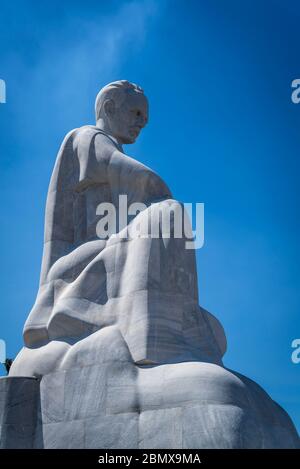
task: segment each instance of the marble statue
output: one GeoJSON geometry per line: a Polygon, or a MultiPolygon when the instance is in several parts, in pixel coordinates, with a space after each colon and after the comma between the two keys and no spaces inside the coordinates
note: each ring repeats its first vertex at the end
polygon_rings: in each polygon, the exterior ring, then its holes
{"type": "MultiPolygon", "coordinates": [[[[67,133],[59,151],[50,183],[46,207],[44,248],[39,290],[36,301],[24,327],[24,347],[12,364],[8,378],[0,380],[0,394],[5,412],[0,420],[3,447],[64,448],[259,448],[298,447],[299,439],[290,417],[253,381],[224,367],[222,358],[226,350],[226,337],[220,322],[211,314],[199,306],[195,251],[186,249],[186,236],[164,238],[160,218],[158,224],[159,237],[121,237],[124,228],[141,226],[149,215],[182,211],[182,203],[174,199],[166,183],[152,170],[124,153],[122,144],[133,144],[148,121],[148,100],[139,86],[124,80],[108,84],[99,93],[96,100],[96,126],[88,125],[67,133]],[[120,214],[119,195],[126,195],[128,204],[143,203],[145,208],[131,217],[126,226],[119,223],[108,236],[99,236],[97,226],[101,217],[97,208],[102,203],[112,203],[120,214]],[[11,437],[12,421],[15,426],[11,437]]],[[[174,230],[171,217],[171,235],[174,230]]]]}
{"type": "Polygon", "coordinates": [[[114,325],[118,327],[136,363],[159,363],[185,356],[219,364],[226,347],[226,340],[222,327],[216,319],[198,306],[197,277],[194,251],[184,249],[185,238],[169,238],[124,239],[111,236],[107,239],[99,239],[96,228],[98,223],[97,206],[102,202],[112,202],[118,211],[119,195],[126,195],[128,205],[137,202],[145,202],[147,209],[136,216],[130,223],[137,224],[147,215],[146,211],[181,209],[180,203],[173,199],[170,190],[164,182],[154,171],[123,153],[122,144],[133,144],[148,120],[148,101],[141,88],[126,81],[119,81],[108,85],[101,90],[96,101],[96,126],[87,126],[71,131],[64,140],[57,158],[49,189],[46,210],[44,249],[40,285],[36,301],[24,328],[25,347],[15,361],[10,374],[41,376],[57,368],[66,357],[73,345],[105,327],[114,325]],[[195,328],[199,328],[200,334],[195,334],[195,328]]]}

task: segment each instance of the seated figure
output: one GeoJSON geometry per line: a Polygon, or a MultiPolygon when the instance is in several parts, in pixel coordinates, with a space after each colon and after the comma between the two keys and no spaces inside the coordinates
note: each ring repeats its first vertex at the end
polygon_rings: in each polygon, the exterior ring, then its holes
{"type": "Polygon", "coordinates": [[[105,86],[99,93],[96,100],[96,126],[85,126],[67,133],[58,154],[50,184],[46,207],[44,248],[40,286],[35,304],[24,327],[25,346],[13,364],[10,375],[21,374],[40,376],[59,367],[64,356],[73,345],[106,326],[117,325],[135,363],[160,363],[177,360],[198,359],[219,364],[226,349],[226,339],[222,328],[216,318],[198,306],[197,276],[194,250],[185,248],[186,237],[163,237],[161,225],[158,228],[159,237],[130,237],[114,236],[125,227],[116,226],[115,232],[101,238],[97,234],[97,224],[101,217],[96,213],[100,203],[111,203],[116,209],[116,218],[119,219],[119,196],[126,196],[127,206],[141,202],[147,207],[128,222],[132,226],[141,224],[151,212],[152,218],[156,212],[169,214],[182,210],[182,205],[174,199],[167,185],[154,171],[123,153],[122,144],[133,144],[148,120],[148,101],[141,88],[126,81],[118,81],[105,86]]]}
{"type": "Polygon", "coordinates": [[[175,237],[175,215],[182,210],[182,204],[174,199],[166,183],[152,170],[124,153],[121,145],[134,143],[148,119],[148,102],[141,88],[126,81],[118,81],[105,86],[96,98],[96,126],[89,125],[71,131],[65,138],[58,154],[50,184],[46,207],[44,250],[39,290],[36,301],[24,327],[24,346],[13,363],[9,377],[34,377],[40,380],[39,415],[36,427],[33,446],[49,448],[257,448],[299,447],[298,435],[289,417],[256,383],[224,367],[222,361],[226,348],[226,339],[222,326],[216,318],[199,306],[195,251],[186,247],[187,235],[175,237]],[[116,223],[104,233],[98,229],[105,214],[98,207],[102,204],[115,207],[116,223]],[[122,236],[128,227],[136,233],[156,215],[158,236],[122,236]],[[120,196],[126,196],[126,207],[143,203],[143,208],[125,222],[120,220],[120,196]],[[170,236],[164,236],[164,216],[170,219],[170,236]]]}

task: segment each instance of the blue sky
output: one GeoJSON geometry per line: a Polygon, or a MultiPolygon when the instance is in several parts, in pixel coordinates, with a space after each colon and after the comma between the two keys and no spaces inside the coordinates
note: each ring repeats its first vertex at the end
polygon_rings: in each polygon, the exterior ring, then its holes
{"type": "Polygon", "coordinates": [[[291,362],[291,341],[300,337],[299,297],[300,264],[299,183],[299,141],[300,105],[291,103],[291,81],[300,77],[299,48],[299,2],[278,0],[138,0],[134,1],[68,0],[4,2],[0,0],[0,76],[7,84],[7,104],[0,104],[1,233],[0,242],[2,271],[0,284],[1,292],[0,338],[6,340],[8,356],[14,357],[22,346],[22,329],[37,293],[42,250],[44,211],[47,189],[57,150],[65,133],[71,129],[94,121],[94,99],[99,89],[110,80],[127,79],[142,85],[150,101],[150,122],[137,143],[126,150],[133,156],[156,170],[170,186],[176,199],[186,202],[205,202],[205,246],[197,252],[200,303],[220,319],[226,331],[228,342],[225,365],[255,380],[288,411],[300,430],[300,366],[291,362]]]}

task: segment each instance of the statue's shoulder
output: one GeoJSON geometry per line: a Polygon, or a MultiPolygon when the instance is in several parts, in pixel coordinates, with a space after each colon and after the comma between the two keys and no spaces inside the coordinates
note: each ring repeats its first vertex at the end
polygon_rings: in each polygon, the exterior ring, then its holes
{"type": "Polygon", "coordinates": [[[89,153],[89,149],[91,145],[95,144],[97,149],[96,151],[101,154],[110,154],[119,148],[117,143],[107,134],[97,127],[92,125],[86,125],[79,128],[74,129],[67,134],[62,145],[63,146],[63,150],[70,149],[77,152],[77,154],[86,157],[86,153],[89,153]]]}
{"type": "Polygon", "coordinates": [[[91,140],[99,131],[95,126],[90,125],[87,125],[80,127],[72,130],[67,134],[64,140],[67,141],[71,140],[76,144],[78,144],[86,142],[91,140]]]}
{"type": "Polygon", "coordinates": [[[66,134],[62,142],[62,146],[66,145],[67,144],[72,141],[73,142],[79,142],[88,140],[94,137],[96,134],[101,133],[100,129],[94,126],[90,125],[86,125],[81,127],[72,129],[66,134]]]}
{"type": "Polygon", "coordinates": [[[74,168],[78,163],[78,159],[85,160],[89,155],[89,147],[93,138],[93,136],[97,134],[97,127],[87,125],[70,130],[65,136],[61,144],[56,160],[53,172],[53,178],[55,181],[59,174],[60,177],[64,174],[74,173],[74,168]],[[76,153],[77,158],[73,158],[76,153]]]}

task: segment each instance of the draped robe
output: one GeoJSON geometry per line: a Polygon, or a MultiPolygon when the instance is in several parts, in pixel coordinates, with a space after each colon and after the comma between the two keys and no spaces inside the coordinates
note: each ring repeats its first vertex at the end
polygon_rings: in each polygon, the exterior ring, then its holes
{"type": "Polygon", "coordinates": [[[198,306],[197,276],[194,250],[185,249],[185,238],[144,238],[128,239],[111,236],[107,239],[99,239],[95,233],[98,220],[97,207],[101,202],[111,202],[118,210],[119,194],[126,194],[128,203],[143,202],[148,207],[130,222],[138,223],[148,210],[163,210],[171,205],[177,209],[182,206],[173,199],[170,190],[161,178],[149,168],[125,154],[115,139],[94,126],[85,126],[67,133],[59,151],[50,183],[46,206],[44,250],[39,290],[36,301],[24,327],[25,347],[37,348],[55,340],[66,340],[77,342],[106,326],[117,325],[128,347],[134,361],[138,363],[157,363],[185,357],[219,363],[226,346],[222,327],[216,319],[198,306]]]}

